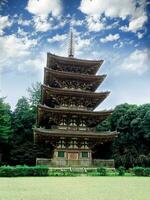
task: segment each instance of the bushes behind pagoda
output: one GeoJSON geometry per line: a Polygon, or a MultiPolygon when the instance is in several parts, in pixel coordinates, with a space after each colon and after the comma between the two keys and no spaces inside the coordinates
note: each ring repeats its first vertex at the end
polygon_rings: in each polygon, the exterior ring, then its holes
{"type": "Polygon", "coordinates": [[[12,177],[27,176],[48,176],[48,170],[49,170],[47,166],[35,166],[31,167],[27,166],[15,166],[17,167],[11,166],[3,166],[1,167],[0,168],[0,177],[12,177]]]}
{"type": "Polygon", "coordinates": [[[139,166],[135,167],[132,169],[134,174],[137,176],[150,176],[150,167],[146,168],[142,167],[137,167],[139,166]]]}

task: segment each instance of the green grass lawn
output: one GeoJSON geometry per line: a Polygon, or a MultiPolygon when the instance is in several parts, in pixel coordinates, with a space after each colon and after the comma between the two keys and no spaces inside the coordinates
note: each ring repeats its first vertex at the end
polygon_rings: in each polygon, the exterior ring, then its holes
{"type": "Polygon", "coordinates": [[[146,177],[88,177],[82,176],[80,177],[30,177],[8,178],[0,178],[0,200],[150,200],[150,178],[146,177]]]}

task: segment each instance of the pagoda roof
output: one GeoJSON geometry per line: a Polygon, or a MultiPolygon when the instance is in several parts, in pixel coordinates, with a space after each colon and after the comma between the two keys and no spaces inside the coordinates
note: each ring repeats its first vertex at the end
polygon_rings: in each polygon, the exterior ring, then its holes
{"type": "Polygon", "coordinates": [[[42,87],[42,89],[47,91],[52,94],[68,95],[74,96],[78,96],[84,98],[84,97],[87,98],[85,97],[96,98],[102,98],[102,97],[106,98],[110,93],[109,91],[103,92],[91,92],[87,91],[71,90],[59,88],[54,88],[47,86],[43,84],[42,87]]]}
{"type": "Polygon", "coordinates": [[[96,93],[92,92],[82,91],[74,90],[70,90],[58,88],[54,88],[44,85],[42,85],[42,104],[44,104],[44,100],[50,97],[50,95],[57,95],[62,97],[64,96],[65,98],[65,96],[69,97],[70,95],[70,98],[74,97],[78,98],[78,97],[86,100],[88,99],[92,100],[92,104],[93,104],[92,108],[95,109],[98,105],[99,104],[108,96],[110,92],[109,91],[96,93]],[[48,93],[48,97],[47,95],[48,93]]]}
{"type": "Polygon", "coordinates": [[[47,121],[50,117],[54,123],[54,121],[58,121],[57,122],[61,120],[63,116],[68,119],[74,118],[83,119],[84,119],[89,122],[96,125],[96,124],[100,123],[108,117],[112,112],[112,110],[94,111],[72,109],[56,108],[51,108],[45,105],[40,105],[42,104],[38,105],[37,123],[39,126],[43,124],[45,120],[47,121]]]}
{"type": "Polygon", "coordinates": [[[37,123],[40,127],[40,124],[44,122],[45,120],[47,121],[49,117],[53,120],[55,121],[57,118],[57,121],[61,120],[63,116],[66,118],[70,119],[71,118],[77,118],[84,119],[88,121],[92,122],[92,124],[96,124],[100,123],[108,117],[112,112],[112,110],[94,111],[73,109],[69,108],[68,109],[60,108],[51,108],[45,105],[43,105],[39,104],[38,107],[37,112],[38,110],[37,117],[37,123]]]}
{"type": "Polygon", "coordinates": [[[88,131],[89,132],[81,131],[64,130],[54,129],[50,129],[38,128],[34,128],[34,132],[36,135],[40,135],[52,137],[73,138],[82,138],[86,139],[84,138],[91,139],[111,139],[109,140],[116,138],[118,135],[119,134],[115,131],[111,132],[111,131],[100,132],[88,131]]]}
{"type": "Polygon", "coordinates": [[[100,75],[93,75],[85,74],[70,72],[60,71],[51,69],[51,68],[46,67],[44,68],[45,74],[49,74],[60,78],[71,78],[79,80],[81,79],[82,80],[84,79],[88,81],[94,81],[92,80],[96,81],[102,80],[105,78],[106,78],[107,75],[106,74],[100,75]]]}
{"type": "Polygon", "coordinates": [[[74,65],[79,65],[79,63],[82,67],[83,65],[90,66],[98,66],[96,65],[100,66],[103,62],[103,60],[94,60],[80,59],[72,57],[66,57],[60,56],[50,53],[47,54],[48,63],[50,58],[51,61],[51,59],[55,60],[59,62],[60,61],[62,63],[67,64],[74,63],[74,65]]]}
{"type": "Polygon", "coordinates": [[[67,109],[55,108],[51,108],[45,105],[43,105],[39,104],[38,107],[39,112],[40,110],[42,111],[46,111],[50,113],[57,113],[61,115],[70,114],[72,115],[85,116],[101,117],[104,116],[102,117],[106,116],[106,117],[110,115],[112,112],[112,110],[95,111],[79,110],[67,109]]]}
{"type": "Polygon", "coordinates": [[[49,68],[45,68],[44,77],[44,82],[46,85],[52,83],[50,82],[56,79],[59,83],[59,81],[75,81],[79,83],[80,84],[90,84],[90,91],[95,91],[100,85],[106,77],[106,75],[92,75],[76,73],[68,72],[53,70],[49,68]]]}

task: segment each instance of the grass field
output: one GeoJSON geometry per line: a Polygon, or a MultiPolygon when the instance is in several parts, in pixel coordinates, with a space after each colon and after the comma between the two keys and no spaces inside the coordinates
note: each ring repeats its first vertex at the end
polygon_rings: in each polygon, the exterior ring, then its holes
{"type": "Polygon", "coordinates": [[[8,178],[0,178],[0,200],[150,200],[150,178],[146,177],[86,177],[79,177],[30,177],[8,178]]]}

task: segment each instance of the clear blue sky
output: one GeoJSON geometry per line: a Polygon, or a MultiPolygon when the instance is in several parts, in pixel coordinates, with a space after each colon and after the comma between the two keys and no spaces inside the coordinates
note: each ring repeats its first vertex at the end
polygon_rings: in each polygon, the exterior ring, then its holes
{"type": "Polygon", "coordinates": [[[105,61],[98,73],[100,74],[107,73],[107,77],[103,83],[98,89],[98,91],[110,90],[111,94],[101,105],[98,109],[109,109],[123,102],[141,104],[150,103],[150,36],[148,27],[150,27],[149,17],[150,9],[150,4],[144,0],[88,0],[28,0],[0,0],[0,63],[1,83],[0,88],[2,96],[7,96],[6,101],[14,108],[17,101],[21,96],[27,96],[27,89],[33,83],[37,81],[43,82],[43,74],[46,63],[46,53],[50,52],[67,57],[68,51],[68,32],[71,23],[73,25],[75,38],[75,57],[79,58],[96,59],[104,59],[105,61]]]}

